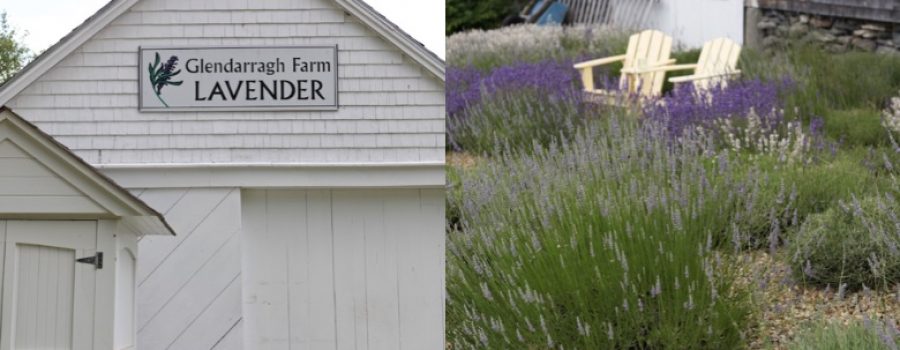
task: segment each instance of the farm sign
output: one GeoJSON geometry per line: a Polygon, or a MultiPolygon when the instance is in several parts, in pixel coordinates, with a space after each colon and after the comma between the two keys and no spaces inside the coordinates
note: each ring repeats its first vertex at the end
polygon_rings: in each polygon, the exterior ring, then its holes
{"type": "Polygon", "coordinates": [[[141,111],[155,112],[174,111],[202,111],[304,110],[333,110],[338,108],[337,46],[305,46],[299,47],[186,48],[151,48],[143,47],[139,49],[139,107],[141,111]]]}

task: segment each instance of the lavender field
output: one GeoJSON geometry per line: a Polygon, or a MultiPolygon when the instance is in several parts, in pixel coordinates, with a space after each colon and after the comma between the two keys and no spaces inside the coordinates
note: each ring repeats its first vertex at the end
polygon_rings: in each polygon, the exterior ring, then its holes
{"type": "MultiPolygon", "coordinates": [[[[669,86],[661,100],[627,107],[604,106],[585,101],[573,62],[624,52],[627,33],[606,28],[519,26],[492,31],[460,33],[448,38],[448,158],[451,164],[448,194],[447,343],[453,349],[899,349],[900,334],[900,58],[870,54],[829,55],[816,48],[798,45],[778,54],[747,52],[740,63],[744,76],[724,87],[700,93],[688,85],[669,86]]],[[[681,61],[696,59],[697,51],[683,50],[674,55],[681,61]]],[[[617,67],[609,68],[604,84],[614,88],[617,67]]]]}

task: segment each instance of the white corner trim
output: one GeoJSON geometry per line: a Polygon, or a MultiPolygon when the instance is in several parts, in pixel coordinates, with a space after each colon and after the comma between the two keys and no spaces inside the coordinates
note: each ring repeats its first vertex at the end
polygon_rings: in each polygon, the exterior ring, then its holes
{"type": "Polygon", "coordinates": [[[252,188],[395,188],[410,187],[414,188],[441,187],[446,186],[445,163],[340,164],[253,164],[124,164],[96,165],[100,172],[111,178],[125,188],[190,188],[229,187],[252,188]]]}

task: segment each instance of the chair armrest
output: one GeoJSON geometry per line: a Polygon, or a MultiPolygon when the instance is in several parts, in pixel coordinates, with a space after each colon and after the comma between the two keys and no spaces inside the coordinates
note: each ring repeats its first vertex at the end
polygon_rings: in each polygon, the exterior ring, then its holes
{"type": "Polygon", "coordinates": [[[696,64],[684,64],[682,65],[666,65],[653,67],[635,68],[630,68],[622,69],[622,73],[638,74],[658,72],[663,72],[681,70],[688,70],[695,69],[699,66],[696,64]]]}
{"type": "Polygon", "coordinates": [[[574,65],[574,68],[579,69],[591,68],[596,66],[603,65],[625,60],[627,55],[618,55],[614,56],[578,63],[574,65]]]}
{"type": "Polygon", "coordinates": [[[669,82],[674,83],[678,83],[708,79],[727,76],[741,75],[741,70],[735,70],[735,71],[712,74],[693,75],[674,77],[669,79],[669,82]]]}

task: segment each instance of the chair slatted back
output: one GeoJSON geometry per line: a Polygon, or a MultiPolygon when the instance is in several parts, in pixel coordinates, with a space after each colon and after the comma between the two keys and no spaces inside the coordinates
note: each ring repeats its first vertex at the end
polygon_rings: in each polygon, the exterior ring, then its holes
{"type": "MultiPolygon", "coordinates": [[[[646,30],[630,36],[625,60],[623,64],[623,68],[641,68],[670,59],[673,40],[670,36],[655,30],[646,30]]],[[[645,96],[658,95],[662,90],[665,77],[665,71],[640,74],[623,74],[620,80],[620,88],[631,93],[639,93],[645,96]]]]}
{"type": "Polygon", "coordinates": [[[720,38],[705,43],[702,49],[698,64],[694,74],[699,76],[708,75],[717,75],[720,77],[695,81],[694,84],[698,89],[706,89],[715,84],[725,84],[727,80],[726,73],[730,73],[736,70],[742,48],[738,43],[726,38],[720,38]]]}

